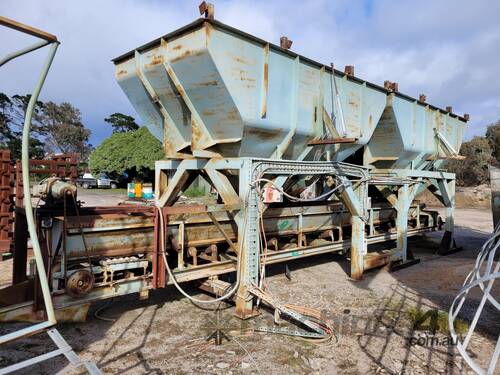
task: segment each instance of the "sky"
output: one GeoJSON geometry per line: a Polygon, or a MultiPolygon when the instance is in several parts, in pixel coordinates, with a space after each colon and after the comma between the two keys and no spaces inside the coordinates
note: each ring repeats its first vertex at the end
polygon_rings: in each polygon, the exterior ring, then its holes
{"type": "MultiPolygon", "coordinates": [[[[426,93],[428,103],[444,108],[451,105],[456,114],[469,113],[471,117],[465,138],[484,134],[486,126],[500,118],[500,1],[440,0],[407,1],[403,0],[276,0],[230,1],[215,0],[215,19],[279,45],[279,37],[285,35],[293,41],[293,51],[328,65],[332,62],[341,69],[345,65],[355,65],[355,76],[380,85],[386,80],[398,82],[400,91],[414,97],[426,93]]],[[[96,146],[111,133],[111,127],[102,120],[113,112],[121,112],[139,118],[115,80],[111,59],[199,18],[198,5],[201,0],[85,0],[0,0],[0,14],[57,35],[61,44],[40,97],[42,101],[69,102],[81,110],[84,123],[92,132],[91,143],[96,146]]],[[[0,91],[10,95],[31,93],[48,49],[43,49],[8,64],[0,69],[0,91]]],[[[2,55],[32,43],[35,39],[0,27],[0,51],[2,55]]]]}

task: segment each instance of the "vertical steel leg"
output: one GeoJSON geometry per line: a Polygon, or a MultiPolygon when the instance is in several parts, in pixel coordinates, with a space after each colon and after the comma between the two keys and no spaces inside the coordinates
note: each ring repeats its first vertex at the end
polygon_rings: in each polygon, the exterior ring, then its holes
{"type": "Polygon", "coordinates": [[[351,278],[356,280],[360,280],[363,278],[364,264],[364,256],[366,253],[365,224],[361,217],[357,216],[352,216],[351,221],[352,232],[351,235],[351,278]]]}
{"type": "Polygon", "coordinates": [[[400,252],[402,261],[405,262],[407,261],[407,243],[408,221],[408,213],[409,207],[411,203],[409,193],[409,186],[406,184],[399,188],[398,195],[398,199],[396,204],[397,216],[396,220],[397,238],[397,248],[400,252]]]}
{"type": "Polygon", "coordinates": [[[177,264],[178,269],[183,269],[185,268],[184,249],[184,222],[179,223],[178,232],[178,242],[179,246],[178,251],[178,266],[177,264]]]}
{"type": "Polygon", "coordinates": [[[455,180],[443,180],[437,180],[438,185],[442,198],[442,200],[446,208],[445,231],[440,246],[438,253],[444,255],[452,250],[453,244],[454,217],[455,201],[455,180]]]}
{"type": "Polygon", "coordinates": [[[351,279],[360,280],[363,278],[364,264],[364,257],[367,252],[366,236],[365,227],[365,222],[362,217],[365,213],[365,209],[367,206],[367,197],[364,193],[364,190],[359,186],[356,192],[353,190],[352,185],[348,184],[342,192],[341,197],[342,202],[348,210],[351,215],[351,279]]]}
{"type": "Polygon", "coordinates": [[[446,207],[446,215],[445,230],[453,233],[454,229],[454,222],[455,200],[455,180],[451,180],[447,182],[448,197],[449,195],[448,203],[446,207]]]}
{"type": "MultiPolygon", "coordinates": [[[[152,269],[153,273],[152,286],[153,289],[160,288],[164,288],[166,285],[166,266],[163,259],[160,235],[161,221],[159,216],[161,213],[157,210],[155,215],[154,224],[153,256],[152,261],[152,269]]],[[[163,230],[166,231],[166,221],[168,220],[168,216],[164,214],[164,225],[163,230]]]]}
{"type": "Polygon", "coordinates": [[[254,315],[253,308],[253,297],[248,291],[248,287],[252,282],[257,284],[258,274],[259,247],[258,218],[253,217],[257,214],[256,199],[256,193],[251,191],[249,185],[251,178],[252,160],[245,160],[240,170],[239,183],[239,194],[242,201],[242,208],[234,218],[238,226],[238,248],[243,240],[243,244],[240,254],[240,283],[236,298],[235,316],[242,319],[248,319],[254,315]],[[257,260],[257,267],[254,266],[257,260]]]}
{"type": "Polygon", "coordinates": [[[373,209],[370,209],[369,212],[370,217],[369,218],[369,234],[370,236],[374,236],[375,235],[374,220],[374,213],[373,209]]]}

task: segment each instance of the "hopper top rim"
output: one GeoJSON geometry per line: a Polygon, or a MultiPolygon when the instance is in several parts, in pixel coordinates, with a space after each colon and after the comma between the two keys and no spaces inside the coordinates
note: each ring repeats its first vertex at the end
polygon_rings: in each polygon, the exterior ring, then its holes
{"type": "MultiPolygon", "coordinates": [[[[324,67],[326,71],[332,71],[331,67],[281,47],[275,44],[266,41],[253,35],[213,19],[199,18],[194,21],[184,26],[142,45],[111,60],[116,65],[135,56],[135,51],[142,52],[160,45],[162,39],[166,40],[180,36],[200,27],[205,23],[209,23],[219,28],[244,37],[260,44],[267,45],[268,43],[270,49],[275,50],[288,55],[294,58],[299,57],[300,60],[318,67],[324,67]]],[[[427,106],[431,109],[436,110],[444,114],[448,114],[452,117],[456,118],[465,123],[468,121],[465,117],[448,111],[444,109],[419,100],[415,98],[397,91],[390,91],[382,86],[376,84],[345,73],[334,68],[335,75],[345,77],[349,80],[359,83],[364,84],[369,87],[385,93],[386,95],[393,94],[398,97],[415,102],[423,106],[427,106]]]]}

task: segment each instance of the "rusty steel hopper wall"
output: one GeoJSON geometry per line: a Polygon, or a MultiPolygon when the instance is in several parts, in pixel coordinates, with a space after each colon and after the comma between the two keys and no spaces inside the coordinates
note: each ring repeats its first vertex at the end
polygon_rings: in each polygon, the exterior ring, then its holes
{"type": "Polygon", "coordinates": [[[150,131],[163,142],[168,158],[203,157],[256,157],[300,159],[310,140],[322,138],[331,121],[332,109],[337,119],[344,118],[345,138],[353,138],[353,142],[317,147],[323,151],[329,150],[332,160],[342,161],[365,145],[364,164],[407,168],[411,163],[416,168],[430,156],[440,154],[433,128],[438,127],[453,145],[459,149],[465,122],[456,116],[397,93],[393,94],[381,87],[335,70],[335,80],[341,103],[341,113],[333,98],[335,94],[331,68],[259,39],[214,20],[200,19],[189,25],[115,59],[117,81],[150,131]]]}

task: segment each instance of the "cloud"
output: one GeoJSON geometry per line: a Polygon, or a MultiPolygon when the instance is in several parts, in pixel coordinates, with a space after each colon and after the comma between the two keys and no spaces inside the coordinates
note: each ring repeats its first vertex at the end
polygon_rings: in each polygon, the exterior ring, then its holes
{"type": "MultiPolygon", "coordinates": [[[[285,35],[294,41],[292,50],[326,64],[334,62],[336,66],[355,65],[357,76],[378,84],[387,79],[398,82],[401,91],[412,96],[425,93],[430,103],[443,107],[451,104],[457,113],[470,113],[472,118],[466,137],[484,133],[485,125],[500,118],[500,48],[500,26],[496,18],[500,11],[500,2],[489,2],[483,6],[463,0],[429,1],[380,0],[350,1],[346,0],[276,1],[215,1],[216,19],[277,44],[280,36],[285,35]]],[[[40,28],[57,35],[62,42],[42,94],[42,100],[69,101],[82,110],[85,122],[93,132],[92,143],[97,144],[112,131],[102,119],[113,112],[128,113],[138,117],[114,80],[114,67],[110,59],[188,23],[198,17],[197,8],[199,1],[144,1],[120,0],[73,2],[55,0],[42,2],[34,0],[1,0],[0,14],[40,28]]],[[[31,92],[46,52],[42,50],[0,68],[0,90],[10,94],[31,92]]],[[[0,30],[1,53],[6,53],[30,42],[29,38],[10,31],[0,30]]]]}

